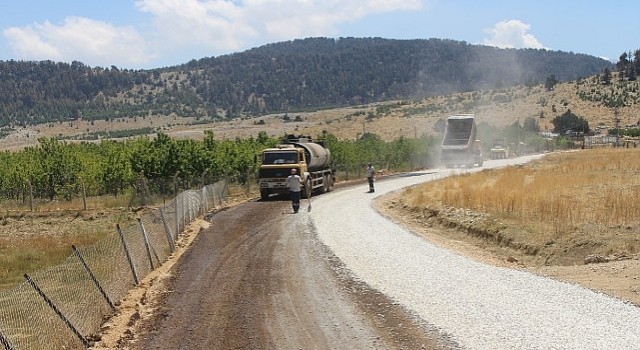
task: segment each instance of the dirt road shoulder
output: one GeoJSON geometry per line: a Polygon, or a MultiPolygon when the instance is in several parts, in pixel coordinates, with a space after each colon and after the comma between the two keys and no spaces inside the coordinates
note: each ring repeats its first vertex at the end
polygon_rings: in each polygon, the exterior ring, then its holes
{"type": "Polygon", "coordinates": [[[457,230],[439,226],[435,226],[427,221],[422,213],[405,210],[399,202],[402,191],[397,191],[377,199],[374,204],[375,208],[383,215],[414,233],[436,244],[458,253],[491,265],[524,270],[564,282],[581,285],[586,288],[604,293],[640,306],[640,262],[637,258],[599,263],[567,266],[547,266],[530,264],[531,256],[527,256],[521,252],[499,246],[457,230]]]}

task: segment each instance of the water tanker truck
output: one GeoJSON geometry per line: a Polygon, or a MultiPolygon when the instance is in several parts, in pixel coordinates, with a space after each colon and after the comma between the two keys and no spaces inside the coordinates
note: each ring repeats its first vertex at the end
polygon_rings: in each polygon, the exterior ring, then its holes
{"type": "Polygon", "coordinates": [[[261,154],[261,164],[259,170],[259,183],[261,198],[266,199],[272,194],[289,193],[285,182],[292,169],[296,169],[303,180],[302,198],[309,198],[313,192],[322,193],[331,191],[335,180],[335,170],[331,168],[330,152],[323,141],[313,141],[310,137],[289,135],[276,147],[263,150],[261,154]]]}
{"type": "Polygon", "coordinates": [[[454,115],[447,118],[443,140],[441,144],[441,163],[448,168],[458,167],[462,166],[471,167],[475,165],[482,166],[483,164],[482,144],[480,140],[476,140],[476,131],[475,116],[471,114],[465,114],[463,115],[454,115]]]}

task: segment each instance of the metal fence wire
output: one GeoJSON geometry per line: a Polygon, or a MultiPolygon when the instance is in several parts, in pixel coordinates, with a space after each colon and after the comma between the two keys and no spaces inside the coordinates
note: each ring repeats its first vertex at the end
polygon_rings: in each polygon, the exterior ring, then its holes
{"type": "Polygon", "coordinates": [[[25,282],[13,289],[0,293],[0,349],[80,349],[89,347],[93,336],[98,332],[103,321],[114,313],[116,304],[147,275],[164,262],[174,250],[178,236],[194,219],[212,209],[222,207],[228,196],[227,180],[223,180],[204,187],[200,190],[189,190],[181,193],[168,204],[131,222],[117,226],[113,233],[97,243],[86,247],[72,247],[73,252],[62,264],[42,270],[30,276],[25,274],[25,282]]]}

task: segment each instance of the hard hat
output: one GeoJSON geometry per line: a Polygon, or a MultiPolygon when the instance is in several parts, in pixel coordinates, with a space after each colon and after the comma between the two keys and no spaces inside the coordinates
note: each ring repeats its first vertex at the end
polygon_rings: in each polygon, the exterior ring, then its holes
{"type": "Polygon", "coordinates": [[[291,173],[295,174],[297,171],[295,168],[292,168],[291,171],[291,173]]]}

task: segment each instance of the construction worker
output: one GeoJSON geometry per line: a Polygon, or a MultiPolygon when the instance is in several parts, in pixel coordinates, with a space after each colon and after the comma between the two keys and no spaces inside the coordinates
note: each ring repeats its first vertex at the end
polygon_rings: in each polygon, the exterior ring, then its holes
{"type": "Polygon", "coordinates": [[[366,176],[368,181],[369,187],[369,193],[371,193],[375,192],[374,187],[374,183],[375,169],[372,165],[372,163],[368,163],[367,165],[366,172],[366,176]]]}
{"type": "Polygon", "coordinates": [[[287,177],[286,181],[286,185],[289,189],[291,199],[292,203],[292,206],[294,213],[298,213],[300,205],[301,190],[303,183],[301,177],[297,173],[297,169],[291,169],[291,174],[287,177]]]}

